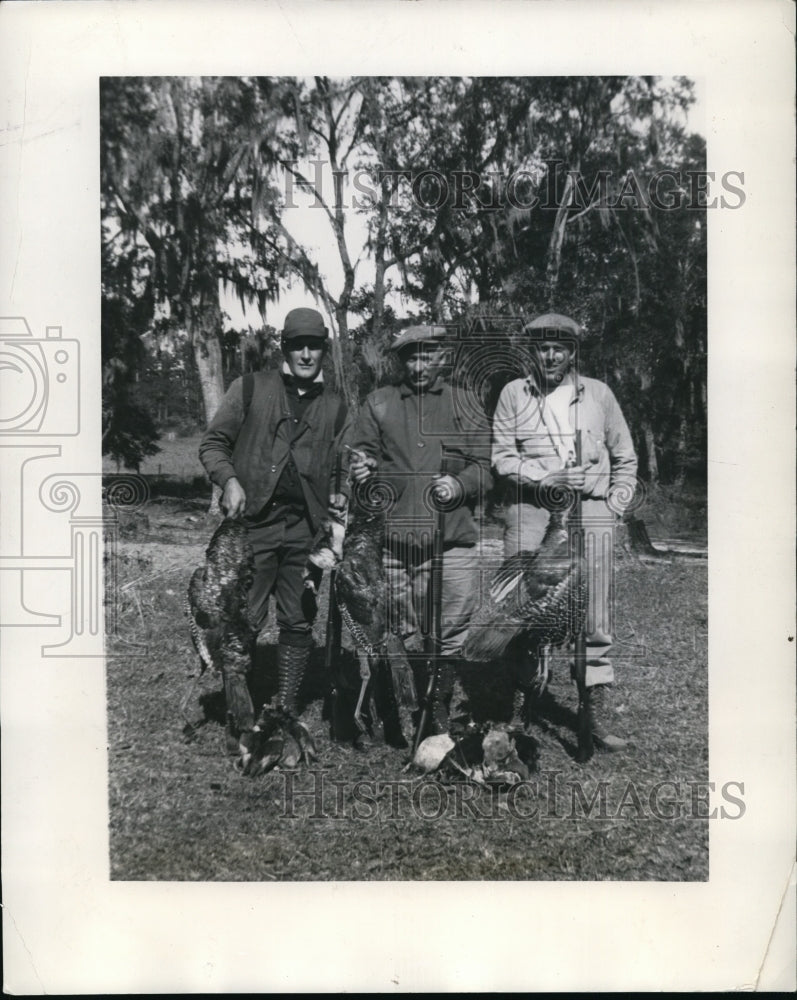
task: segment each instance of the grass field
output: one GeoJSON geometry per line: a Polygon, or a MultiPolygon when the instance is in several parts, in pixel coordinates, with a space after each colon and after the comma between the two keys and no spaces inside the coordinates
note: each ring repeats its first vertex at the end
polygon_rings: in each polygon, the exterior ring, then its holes
{"type": "MultiPolygon", "coordinates": [[[[138,533],[116,547],[118,638],[109,643],[108,694],[111,878],[130,880],[627,880],[705,880],[708,876],[708,822],[701,784],[707,780],[707,568],[704,560],[645,563],[619,551],[616,602],[616,686],[611,723],[632,741],[623,755],[599,753],[585,766],[573,761],[575,692],[563,660],[556,663],[551,689],[554,705],[531,734],[539,741],[539,770],[510,794],[498,794],[466,784],[445,783],[404,770],[409,752],[386,747],[377,730],[370,745],[362,749],[331,742],[322,713],[323,680],[319,648],[305,690],[305,719],[321,751],[314,769],[275,773],[252,779],[240,776],[225,753],[223,726],[211,720],[186,741],[179,706],[198,667],[181,605],[192,568],[199,563],[214,526],[205,518],[203,500],[157,500],[149,502],[138,533]]],[[[667,504],[661,500],[661,523],[693,538],[699,514],[686,521],[682,510],[666,522],[667,504]]],[[[500,665],[486,682],[498,689],[506,682],[500,665]]],[[[323,589],[316,642],[323,640],[325,594],[323,589]]],[[[263,680],[266,696],[275,682],[270,673],[263,680]]]]}
{"type": "MultiPolygon", "coordinates": [[[[198,457],[198,451],[201,435],[200,433],[186,437],[176,437],[172,440],[164,438],[158,441],[159,452],[144,459],[138,471],[144,476],[168,476],[183,480],[189,480],[205,474],[198,457]]],[[[127,471],[108,456],[103,456],[103,473],[110,474],[127,471]]]]}

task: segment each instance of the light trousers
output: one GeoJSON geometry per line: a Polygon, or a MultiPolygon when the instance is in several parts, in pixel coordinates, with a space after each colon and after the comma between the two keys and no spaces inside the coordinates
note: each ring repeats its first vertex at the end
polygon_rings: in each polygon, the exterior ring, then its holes
{"type": "MultiPolygon", "coordinates": [[[[616,516],[602,499],[583,498],[582,502],[588,589],[588,603],[586,627],[586,650],[587,656],[586,679],[587,686],[609,684],[614,681],[614,671],[610,657],[613,629],[613,613],[614,535],[616,516]]],[[[536,551],[542,542],[550,516],[548,510],[527,503],[511,504],[507,509],[504,536],[504,557],[508,558],[522,551],[536,551]]]]}
{"type": "MultiPolygon", "coordinates": [[[[383,562],[389,590],[389,621],[392,628],[401,636],[409,653],[420,653],[423,648],[423,638],[431,632],[433,610],[430,589],[432,559],[429,553],[406,547],[384,549],[383,562]]],[[[457,655],[467,633],[468,624],[478,605],[479,560],[476,547],[460,547],[447,548],[443,553],[441,655],[446,656],[457,655]]]]}

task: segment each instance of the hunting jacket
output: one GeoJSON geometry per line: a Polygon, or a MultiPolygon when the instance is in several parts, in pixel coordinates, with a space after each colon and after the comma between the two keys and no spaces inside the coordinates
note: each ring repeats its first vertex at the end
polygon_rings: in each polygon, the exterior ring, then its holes
{"type": "Polygon", "coordinates": [[[309,402],[295,429],[282,373],[275,371],[255,372],[251,401],[245,414],[242,378],[236,379],[230,386],[200,443],[199,457],[212,482],[222,488],[232,476],[237,476],[246,494],[246,520],[256,520],[270,500],[291,455],[298,473],[311,526],[316,531],[327,513],[337,451],[347,430],[348,417],[346,405],[342,398],[326,387],[309,402]]]}
{"type": "MultiPolygon", "coordinates": [[[[544,395],[540,394],[531,378],[521,378],[508,383],[501,392],[493,420],[492,462],[495,474],[514,489],[521,488],[523,501],[540,506],[539,493],[532,487],[525,488],[519,478],[539,482],[547,473],[563,467],[555,422],[547,415],[544,395]]],[[[600,499],[616,493],[616,503],[622,504],[622,498],[630,499],[636,484],[637,460],[630,432],[618,402],[609,387],[599,380],[581,376],[570,404],[572,429],[579,428],[582,434],[586,480],[582,493],[585,498],[600,499]]]]}
{"type": "Polygon", "coordinates": [[[474,512],[490,485],[490,428],[483,409],[474,395],[440,380],[421,395],[405,384],[383,387],[370,394],[364,402],[352,435],[352,445],[377,460],[376,479],[387,483],[395,499],[388,514],[388,529],[416,545],[421,537],[431,538],[434,516],[427,495],[433,479],[441,470],[442,446],[452,449],[447,460],[447,471],[459,480],[465,492],[465,501],[445,515],[444,540],[446,546],[472,546],[479,540],[474,512]]]}

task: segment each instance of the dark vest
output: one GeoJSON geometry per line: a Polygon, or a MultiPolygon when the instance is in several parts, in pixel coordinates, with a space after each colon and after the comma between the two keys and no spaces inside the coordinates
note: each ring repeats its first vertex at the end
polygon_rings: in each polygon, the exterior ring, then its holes
{"type": "Polygon", "coordinates": [[[334,463],[336,438],[345,423],[346,407],[342,399],[327,388],[309,403],[296,430],[281,373],[271,371],[255,373],[252,397],[245,420],[236,439],[232,461],[247,496],[246,517],[253,518],[259,514],[271,498],[291,452],[298,472],[311,524],[316,530],[327,513],[330,482],[334,463]]]}

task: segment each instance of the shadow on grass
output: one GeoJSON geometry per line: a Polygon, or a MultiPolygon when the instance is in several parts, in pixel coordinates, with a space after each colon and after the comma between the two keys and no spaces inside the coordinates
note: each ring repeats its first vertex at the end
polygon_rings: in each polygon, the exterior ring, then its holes
{"type": "MultiPolygon", "coordinates": [[[[405,749],[412,737],[419,715],[397,707],[386,692],[390,674],[386,662],[377,666],[361,706],[361,718],[366,727],[364,732],[355,724],[354,717],[361,689],[359,661],[350,650],[342,649],[337,659],[334,676],[330,676],[325,664],[325,649],[314,646],[299,692],[299,714],[306,714],[315,703],[321,706],[321,718],[327,726],[330,741],[360,750],[375,742],[405,749]]],[[[484,663],[460,663],[457,672],[458,685],[451,705],[452,734],[461,736],[467,732],[469,723],[481,729],[496,725],[523,728],[528,734],[537,728],[557,742],[572,760],[577,757],[578,716],[573,709],[559,702],[549,688],[540,697],[523,691],[517,686],[517,666],[510,656],[504,662],[484,663]]],[[[264,706],[272,704],[278,692],[277,644],[271,643],[257,644],[248,686],[256,716],[264,706]]],[[[221,688],[200,693],[198,701],[202,716],[183,731],[187,740],[191,740],[198,728],[208,724],[225,726],[227,718],[225,691],[221,688]]]]}
{"type": "Polygon", "coordinates": [[[578,730],[578,714],[571,708],[559,703],[549,688],[540,697],[523,690],[517,685],[515,664],[511,660],[498,663],[485,664],[475,663],[463,664],[460,670],[460,680],[465,699],[462,708],[467,711],[475,725],[490,723],[520,725],[528,731],[538,728],[556,740],[567,754],[575,760],[578,748],[575,736],[578,730]]]}
{"type": "MultiPolygon", "coordinates": [[[[299,715],[304,714],[315,702],[322,705],[322,719],[329,725],[329,736],[332,741],[361,749],[363,738],[374,739],[381,735],[388,745],[402,747],[407,746],[396,710],[385,693],[386,673],[379,668],[370,684],[360,712],[366,728],[365,734],[355,723],[354,716],[361,689],[359,663],[353,653],[344,649],[337,659],[334,677],[330,677],[325,664],[325,649],[314,646],[298,695],[299,715]]],[[[277,647],[274,643],[259,643],[256,647],[249,687],[255,714],[273,701],[279,690],[277,647]]],[[[202,692],[198,699],[203,718],[191,723],[194,730],[207,724],[226,725],[227,709],[224,689],[202,692]]]]}

